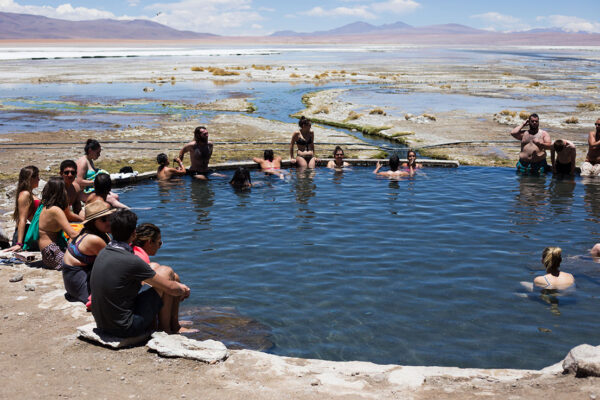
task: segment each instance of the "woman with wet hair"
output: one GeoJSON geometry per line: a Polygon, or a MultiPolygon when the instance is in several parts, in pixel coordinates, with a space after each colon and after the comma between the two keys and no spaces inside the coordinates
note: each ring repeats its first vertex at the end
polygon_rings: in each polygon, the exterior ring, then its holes
{"type": "MultiPolygon", "coordinates": [[[[29,227],[29,221],[31,221],[36,211],[40,204],[40,200],[35,197],[32,190],[38,187],[39,181],[39,169],[35,166],[27,166],[20,170],[18,183],[15,198],[15,206],[13,214],[13,219],[16,224],[15,232],[13,236],[13,246],[8,249],[8,251],[18,251],[23,249],[25,237],[29,227]]],[[[37,244],[31,248],[27,250],[38,251],[37,244]]]]}
{"type": "Polygon", "coordinates": [[[292,134],[290,146],[290,158],[291,162],[296,164],[296,166],[303,169],[306,168],[314,168],[317,160],[315,157],[314,140],[314,133],[311,129],[311,124],[310,120],[302,116],[298,123],[300,129],[292,134]],[[294,157],[294,144],[297,148],[297,152],[294,157]]]}
{"type": "Polygon", "coordinates": [[[543,250],[541,263],[544,265],[546,271],[545,275],[536,277],[533,284],[544,289],[565,289],[571,286],[575,283],[573,275],[560,271],[560,266],[562,259],[562,250],[558,247],[547,247],[543,250]]]}
{"type": "Polygon", "coordinates": [[[350,164],[344,161],[344,153],[343,149],[339,146],[336,146],[333,153],[334,158],[335,159],[328,162],[327,167],[331,169],[339,169],[350,166],[350,164]]]}
{"type": "Polygon", "coordinates": [[[382,166],[378,161],[376,165],[376,168],[373,173],[380,176],[385,176],[393,178],[403,176],[408,176],[409,174],[408,172],[399,170],[400,163],[399,158],[397,154],[393,154],[389,159],[389,164],[390,170],[381,172],[379,171],[382,166]]]}
{"type": "Polygon", "coordinates": [[[249,172],[247,168],[242,167],[238,167],[229,183],[235,188],[248,188],[252,187],[251,177],[249,172]]]}
{"type": "MultiPolygon", "coordinates": [[[[32,222],[32,228],[34,228],[34,223],[38,223],[38,245],[41,250],[42,260],[45,266],[51,269],[61,270],[65,249],[67,244],[63,235],[63,231],[70,237],[76,237],[77,233],[70,224],[64,212],[68,204],[68,200],[64,180],[60,177],[53,177],[49,179],[42,192],[42,207],[39,208],[32,222]]],[[[29,231],[25,240],[28,244],[30,236],[29,231]]]]}
{"type": "Polygon", "coordinates": [[[94,182],[94,192],[89,195],[86,202],[86,205],[90,204],[97,201],[102,201],[111,206],[117,208],[122,208],[127,209],[129,207],[120,202],[116,199],[111,197],[112,182],[110,177],[111,176],[105,173],[100,173],[95,177],[94,182]]]}
{"type": "Polygon", "coordinates": [[[183,164],[179,158],[175,158],[174,161],[178,163],[178,168],[173,168],[169,166],[169,161],[168,157],[165,153],[161,153],[157,155],[157,162],[159,166],[157,170],[157,180],[168,180],[174,176],[181,176],[186,175],[186,170],[183,164]]]}
{"type": "Polygon", "coordinates": [[[407,163],[403,163],[402,167],[408,170],[408,171],[411,176],[415,173],[417,169],[422,168],[422,165],[416,162],[416,153],[414,150],[410,149],[407,153],[407,163]]]}

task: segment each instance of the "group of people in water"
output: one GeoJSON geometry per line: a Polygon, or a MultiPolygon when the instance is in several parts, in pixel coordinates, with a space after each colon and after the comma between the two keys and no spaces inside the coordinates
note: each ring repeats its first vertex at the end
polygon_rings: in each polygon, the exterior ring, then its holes
{"type": "MultiPolygon", "coordinates": [[[[41,200],[36,198],[32,191],[39,186],[39,169],[33,165],[21,168],[15,199],[14,218],[16,225],[12,246],[6,250],[17,252],[23,250],[40,251],[46,268],[61,270],[68,300],[85,303],[92,313],[99,328],[120,337],[136,336],[152,328],[172,333],[186,330],[178,320],[179,303],[191,294],[171,267],[151,262],[149,256],[155,255],[162,245],[160,228],[148,223],[137,225],[137,216],[119,201],[119,196],[113,192],[110,175],[94,165],[103,150],[98,140],[88,139],[84,148],[84,155],[76,160],[64,160],[59,166],[59,176],[51,177],[43,188],[41,200]]],[[[539,117],[534,114],[512,131],[511,135],[522,142],[517,171],[532,174],[552,171],[558,174],[571,175],[575,173],[576,148],[572,142],[564,140],[551,141],[548,133],[539,128],[539,117]],[[551,151],[551,169],[546,160],[546,149],[551,151]]],[[[167,180],[177,176],[190,175],[195,179],[206,180],[215,175],[223,176],[208,168],[214,145],[208,140],[208,130],[201,126],[194,130],[194,140],[184,145],[171,168],[168,156],[162,153],[157,156],[157,180],[167,180]],[[185,168],[183,160],[190,153],[191,168],[185,168]]],[[[299,130],[293,133],[290,145],[290,160],[298,169],[314,168],[318,160],[315,156],[315,139],[310,120],[302,117],[299,122],[299,130]]],[[[560,271],[561,248],[549,247],[541,255],[547,274],[534,278],[534,284],[544,289],[563,289],[574,284],[573,275],[560,271]]],[[[389,170],[382,171],[381,163],[377,163],[374,174],[391,178],[413,175],[422,165],[416,162],[416,153],[411,149],[407,154],[407,162],[402,164],[395,153],[389,160],[389,170]]],[[[600,118],[596,123],[596,131],[589,134],[589,150],[581,173],[600,174],[600,118]]],[[[286,173],[281,168],[282,158],[270,150],[265,150],[262,158],[253,158],[264,173],[281,176],[286,173]]],[[[251,187],[252,183],[248,169],[238,168],[230,182],[234,187],[251,187]]],[[[344,150],[338,145],[326,167],[341,170],[351,165],[344,160],[344,150]]]]}

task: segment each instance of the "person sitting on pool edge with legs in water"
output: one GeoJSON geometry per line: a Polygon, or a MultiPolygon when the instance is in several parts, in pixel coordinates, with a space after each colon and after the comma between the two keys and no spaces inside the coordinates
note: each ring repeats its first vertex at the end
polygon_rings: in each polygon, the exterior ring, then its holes
{"type": "Polygon", "coordinates": [[[393,154],[389,159],[389,164],[390,170],[386,171],[380,172],[379,171],[382,166],[378,160],[376,166],[376,167],[373,173],[380,176],[384,176],[392,178],[404,176],[408,176],[410,174],[406,171],[402,171],[398,169],[400,164],[399,158],[397,154],[393,154]]]}
{"type": "Polygon", "coordinates": [[[542,276],[537,276],[534,280],[534,285],[546,289],[558,289],[560,290],[568,288],[574,284],[574,277],[568,273],[560,271],[560,264],[562,260],[562,250],[558,247],[547,247],[543,250],[542,257],[542,263],[546,270],[546,274],[542,276]]]}
{"type": "Polygon", "coordinates": [[[519,156],[519,160],[516,165],[517,172],[524,174],[532,174],[545,173],[549,171],[549,167],[546,160],[546,151],[552,148],[552,142],[549,135],[546,131],[539,129],[539,116],[535,113],[530,115],[528,119],[522,124],[514,128],[510,134],[516,139],[520,140],[521,144],[521,151],[519,156]],[[529,125],[529,130],[524,129],[529,125]]]}
{"type": "Polygon", "coordinates": [[[586,157],[585,161],[581,167],[581,176],[596,176],[600,175],[600,118],[595,121],[595,130],[590,131],[588,135],[588,142],[589,148],[586,157]]]}
{"type": "Polygon", "coordinates": [[[551,151],[551,158],[553,174],[568,175],[575,175],[576,151],[575,145],[571,142],[566,140],[559,140],[554,141],[551,151]]]}
{"type": "Polygon", "coordinates": [[[145,262],[133,253],[130,243],[136,239],[137,216],[129,210],[119,210],[111,215],[111,230],[113,239],[98,255],[94,263],[91,276],[92,306],[92,314],[99,329],[118,337],[133,337],[141,335],[153,328],[158,314],[158,330],[170,333],[177,333],[172,326],[174,302],[190,297],[190,288],[160,271],[156,272],[145,262]],[[151,286],[141,291],[143,281],[151,286]]]}
{"type": "Polygon", "coordinates": [[[213,152],[213,143],[208,141],[208,132],[207,128],[203,126],[195,127],[194,134],[194,140],[188,143],[180,150],[178,158],[183,162],[184,157],[186,153],[190,152],[191,166],[187,171],[188,175],[200,180],[207,180],[210,175],[225,177],[222,174],[212,173],[208,166],[213,152]]]}
{"type": "Polygon", "coordinates": [[[293,133],[290,144],[290,158],[291,162],[296,164],[297,167],[302,169],[307,168],[314,169],[317,161],[319,161],[315,158],[314,137],[314,133],[311,129],[311,124],[310,120],[302,116],[298,123],[300,129],[293,133]],[[294,144],[297,148],[296,156],[294,156],[294,144]]]}
{"type": "Polygon", "coordinates": [[[175,158],[174,161],[178,163],[178,168],[173,168],[169,166],[169,161],[168,157],[165,153],[161,153],[157,155],[157,162],[159,166],[157,170],[157,180],[168,180],[174,176],[179,176],[186,175],[186,170],[183,164],[179,158],[175,158]]]}
{"type": "Polygon", "coordinates": [[[334,159],[334,160],[329,161],[327,165],[327,168],[334,169],[339,169],[350,166],[350,164],[344,161],[344,153],[343,149],[339,146],[336,146],[333,153],[334,159]]]}
{"type": "Polygon", "coordinates": [[[119,201],[115,198],[112,199],[112,203],[107,200],[110,195],[112,187],[112,182],[109,174],[101,173],[95,177],[94,182],[94,191],[89,195],[87,199],[86,204],[87,205],[96,201],[103,201],[113,207],[118,208],[130,208],[119,201]]]}

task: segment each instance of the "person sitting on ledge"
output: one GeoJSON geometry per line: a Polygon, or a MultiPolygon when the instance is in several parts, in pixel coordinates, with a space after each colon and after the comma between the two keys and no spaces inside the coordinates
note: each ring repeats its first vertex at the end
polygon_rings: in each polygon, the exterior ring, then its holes
{"type": "Polygon", "coordinates": [[[224,177],[224,175],[218,173],[214,173],[209,167],[209,162],[213,153],[213,143],[208,140],[209,135],[207,128],[203,126],[195,127],[194,134],[194,140],[188,143],[180,150],[178,158],[183,161],[185,154],[189,152],[190,153],[191,165],[189,169],[187,169],[187,174],[196,179],[203,180],[208,180],[210,174],[212,176],[224,177]]]}
{"type": "Polygon", "coordinates": [[[159,166],[157,170],[157,180],[168,180],[175,176],[179,176],[186,175],[186,170],[183,164],[179,158],[175,158],[174,161],[178,163],[178,168],[173,168],[169,166],[169,161],[168,157],[165,153],[161,153],[157,155],[157,162],[159,166]]]}
{"type": "Polygon", "coordinates": [[[575,145],[571,142],[566,140],[559,140],[561,139],[555,141],[551,149],[551,158],[553,174],[568,175],[575,175],[576,151],[575,145]]]}
{"type": "Polygon", "coordinates": [[[349,167],[350,165],[349,163],[344,161],[344,153],[343,149],[339,146],[336,146],[333,153],[334,159],[334,160],[329,161],[327,165],[327,168],[334,169],[340,169],[345,167],[349,167]]]}
{"type": "Polygon", "coordinates": [[[510,134],[516,139],[521,140],[521,151],[519,156],[519,160],[516,165],[517,172],[523,174],[534,174],[545,173],[549,171],[549,167],[546,160],[546,151],[552,148],[552,142],[549,135],[546,131],[539,129],[539,116],[535,113],[530,115],[528,119],[520,125],[514,128],[510,134]],[[530,126],[528,130],[525,129],[526,126],[530,126]]]}
{"type": "Polygon", "coordinates": [[[543,250],[542,257],[542,262],[546,270],[546,274],[542,276],[537,276],[534,280],[534,285],[546,289],[554,289],[563,290],[573,285],[575,281],[573,276],[568,273],[560,271],[560,264],[562,260],[561,252],[563,251],[558,247],[547,247],[543,250]]]}
{"type": "Polygon", "coordinates": [[[400,164],[399,158],[397,154],[393,154],[389,159],[389,164],[390,170],[386,171],[380,172],[379,171],[382,166],[378,160],[376,166],[376,167],[373,173],[380,176],[384,176],[388,177],[393,178],[404,176],[408,176],[410,174],[406,171],[402,171],[398,169],[400,164]]]}
{"type": "Polygon", "coordinates": [[[59,169],[61,177],[63,178],[67,192],[68,204],[67,208],[65,209],[65,213],[69,222],[82,222],[85,218],[80,215],[82,208],[81,202],[79,198],[81,190],[80,186],[76,183],[77,165],[74,160],[65,160],[61,162],[59,169]]]}
{"type": "Polygon", "coordinates": [[[93,294],[92,313],[98,328],[112,335],[122,338],[140,336],[155,328],[156,318],[158,314],[158,330],[170,333],[176,333],[171,324],[174,317],[172,313],[174,301],[179,301],[190,296],[190,288],[166,275],[161,271],[155,271],[145,262],[133,253],[130,243],[136,239],[137,216],[129,210],[119,210],[111,215],[111,230],[113,239],[98,255],[94,263],[91,276],[91,290],[93,294]],[[142,291],[142,282],[147,283],[142,291]]]}
{"type": "Polygon", "coordinates": [[[590,131],[588,137],[588,143],[589,147],[588,152],[586,156],[585,162],[581,165],[581,176],[596,176],[600,175],[600,118],[595,121],[595,130],[590,131]]]}
{"type": "Polygon", "coordinates": [[[94,182],[94,191],[87,197],[86,205],[90,204],[97,201],[103,201],[108,205],[117,208],[130,208],[113,197],[112,201],[108,201],[112,188],[112,182],[109,174],[101,173],[95,177],[94,182]]]}

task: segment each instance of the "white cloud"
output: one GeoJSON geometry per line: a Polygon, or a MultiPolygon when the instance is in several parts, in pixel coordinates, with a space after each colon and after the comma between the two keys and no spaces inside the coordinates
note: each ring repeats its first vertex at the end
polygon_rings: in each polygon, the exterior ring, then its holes
{"type": "Polygon", "coordinates": [[[366,9],[368,8],[364,6],[359,6],[351,8],[347,7],[339,7],[331,9],[326,10],[321,7],[315,7],[312,9],[300,14],[316,17],[329,17],[348,16],[361,18],[372,19],[377,17],[366,9]]]}
{"type": "Polygon", "coordinates": [[[369,6],[375,11],[378,12],[391,12],[397,14],[403,14],[411,12],[415,10],[420,7],[419,3],[412,0],[387,0],[389,1],[374,3],[369,6]]]}
{"type": "Polygon", "coordinates": [[[110,12],[93,8],[79,7],[74,7],[69,3],[62,4],[56,7],[46,6],[21,5],[12,0],[0,0],[0,11],[7,12],[40,15],[52,18],[57,18],[69,20],[85,20],[107,18],[115,18],[114,14],[110,12]]]}
{"type": "Polygon", "coordinates": [[[582,18],[572,16],[556,15],[552,15],[550,16],[541,16],[536,18],[537,21],[544,23],[549,27],[558,27],[568,32],[579,32],[581,31],[593,33],[600,33],[600,22],[586,20],[582,18]]]}
{"type": "Polygon", "coordinates": [[[133,7],[139,5],[140,0],[127,0],[128,5],[133,7]]]}
{"type": "Polygon", "coordinates": [[[150,19],[177,29],[228,35],[249,34],[252,29],[252,25],[264,20],[260,13],[252,10],[252,0],[183,0],[175,3],[156,3],[143,8],[158,14],[150,19]]]}
{"type": "Polygon", "coordinates": [[[470,18],[478,19],[489,26],[484,28],[485,30],[496,31],[502,31],[506,32],[513,31],[521,31],[531,29],[530,25],[522,21],[520,18],[496,12],[486,12],[488,13],[473,15],[470,18]]]}

